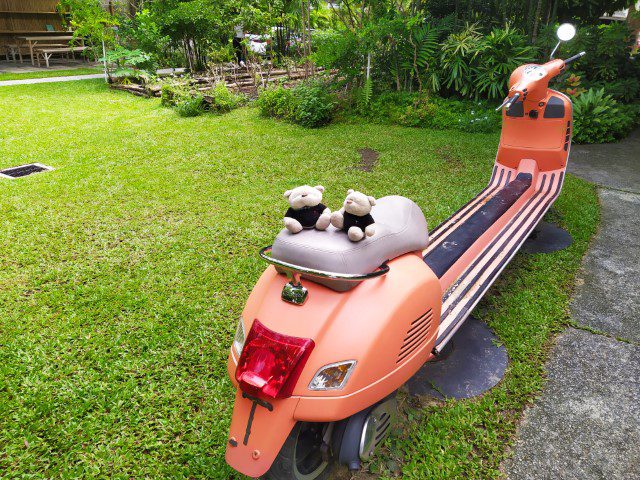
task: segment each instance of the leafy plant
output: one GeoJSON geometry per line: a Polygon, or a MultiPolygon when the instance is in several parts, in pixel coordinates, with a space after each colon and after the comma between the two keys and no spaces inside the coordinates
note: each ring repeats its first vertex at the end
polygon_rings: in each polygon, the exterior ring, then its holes
{"type": "Polygon", "coordinates": [[[314,50],[311,58],[317,65],[326,69],[338,69],[342,75],[344,75],[348,81],[361,75],[363,62],[364,52],[356,34],[350,31],[325,30],[314,32],[312,39],[314,50]]]}
{"type": "Polygon", "coordinates": [[[173,107],[188,95],[188,90],[184,84],[174,83],[172,80],[162,82],[161,91],[161,105],[167,107],[173,107]]]}
{"type": "Polygon", "coordinates": [[[271,86],[261,91],[258,97],[256,104],[259,109],[261,115],[266,117],[287,118],[292,114],[294,108],[293,95],[291,90],[278,85],[279,86],[271,86]]]}
{"type": "Polygon", "coordinates": [[[619,109],[616,101],[610,95],[606,95],[604,89],[590,89],[575,99],[573,104],[574,122],[574,128],[573,139],[579,143],[605,143],[614,141],[627,135],[634,125],[634,118],[630,117],[628,113],[624,112],[619,109]]]}
{"type": "Polygon", "coordinates": [[[107,63],[115,66],[115,69],[109,74],[118,77],[130,77],[148,79],[155,74],[156,66],[152,59],[151,55],[138,49],[131,50],[116,44],[112,49],[107,52],[106,57],[100,59],[100,61],[106,60],[107,63]]]}
{"type": "Polygon", "coordinates": [[[239,107],[246,104],[246,97],[243,95],[239,95],[235,94],[228,89],[225,83],[219,81],[210,92],[206,96],[208,107],[211,111],[218,113],[226,113],[239,107]]]}
{"type": "Polygon", "coordinates": [[[416,93],[394,92],[386,92],[373,99],[370,108],[365,116],[370,120],[382,123],[400,124],[405,126],[438,129],[453,129],[468,132],[479,132],[486,133],[498,131],[500,127],[501,117],[491,106],[479,101],[447,99],[432,95],[428,97],[416,93]]]}
{"type": "Polygon", "coordinates": [[[193,96],[181,99],[176,105],[176,110],[178,114],[182,117],[193,117],[201,115],[205,110],[204,103],[204,99],[201,94],[197,94],[193,96]]]}
{"type": "Polygon", "coordinates": [[[356,90],[356,102],[358,110],[362,112],[367,110],[370,105],[373,93],[373,82],[371,78],[366,78],[362,87],[362,88],[356,90]]]}
{"type": "Polygon", "coordinates": [[[535,58],[535,49],[528,43],[528,39],[523,35],[507,25],[505,28],[494,28],[489,35],[482,37],[479,43],[477,55],[474,59],[472,70],[475,97],[492,98],[503,97],[508,90],[508,83],[510,75],[517,67],[523,64],[532,62],[535,58]]]}
{"type": "Polygon", "coordinates": [[[481,41],[481,37],[476,24],[471,24],[466,26],[463,30],[457,33],[450,34],[444,42],[442,46],[442,65],[447,87],[452,89],[463,96],[469,96],[473,93],[472,64],[479,52],[479,46],[481,41]]]}
{"type": "Polygon", "coordinates": [[[564,80],[565,87],[560,90],[573,97],[577,97],[586,91],[581,82],[581,76],[573,73],[564,80]]]}
{"type": "Polygon", "coordinates": [[[285,119],[308,128],[316,128],[328,124],[332,119],[336,105],[331,96],[322,85],[316,84],[302,83],[291,89],[287,89],[281,86],[270,87],[261,91],[257,101],[257,105],[262,115],[285,119]]]}
{"type": "Polygon", "coordinates": [[[322,86],[318,85],[298,84],[293,90],[293,97],[295,100],[295,105],[294,114],[291,118],[297,123],[308,128],[316,128],[328,124],[332,119],[335,105],[331,97],[322,86]]]}
{"type": "Polygon", "coordinates": [[[171,39],[161,31],[161,27],[157,19],[148,8],[144,8],[131,17],[120,18],[119,37],[125,40],[125,44],[133,48],[139,49],[149,55],[153,62],[157,64],[162,62],[164,66],[171,66],[177,64],[170,48],[171,39]]]}
{"type": "Polygon", "coordinates": [[[96,57],[98,53],[102,54],[102,42],[108,47],[115,45],[115,33],[112,27],[118,26],[119,22],[115,16],[111,15],[103,8],[100,0],[61,0],[57,6],[57,10],[63,15],[65,24],[72,29],[74,38],[81,38],[85,39],[86,43],[93,52],[96,57]]]}
{"type": "Polygon", "coordinates": [[[430,23],[425,24],[417,27],[409,34],[408,43],[410,44],[409,57],[404,59],[402,66],[411,72],[411,77],[418,80],[420,92],[423,86],[421,76],[426,73],[428,77],[428,84],[431,91],[437,91],[440,87],[440,79],[436,67],[438,61],[437,56],[439,53],[438,42],[441,30],[430,23]]]}
{"type": "Polygon", "coordinates": [[[604,88],[605,92],[617,100],[626,103],[631,103],[640,97],[640,80],[636,77],[630,77],[626,78],[619,78],[615,80],[606,82],[592,82],[592,88],[604,88]]]}

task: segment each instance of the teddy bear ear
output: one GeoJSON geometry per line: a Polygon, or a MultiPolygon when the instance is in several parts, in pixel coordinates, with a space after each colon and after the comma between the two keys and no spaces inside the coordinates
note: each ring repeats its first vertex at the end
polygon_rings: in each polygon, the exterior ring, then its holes
{"type": "Polygon", "coordinates": [[[318,185],[314,187],[316,189],[320,191],[320,192],[324,192],[325,190],[325,189],[322,185],[318,185]]]}
{"type": "Polygon", "coordinates": [[[376,201],[374,197],[370,196],[368,196],[368,199],[371,206],[372,206],[376,205],[376,201]]]}
{"type": "Polygon", "coordinates": [[[355,192],[354,191],[353,189],[349,189],[347,193],[347,194],[351,194],[355,192]]]}
{"type": "Polygon", "coordinates": [[[293,190],[288,190],[284,192],[284,197],[287,198],[291,195],[292,191],[293,190]]]}

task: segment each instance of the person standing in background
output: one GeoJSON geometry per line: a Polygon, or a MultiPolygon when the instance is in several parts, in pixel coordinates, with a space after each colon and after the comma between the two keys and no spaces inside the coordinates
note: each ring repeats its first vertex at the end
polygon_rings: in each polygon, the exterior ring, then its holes
{"type": "Polygon", "coordinates": [[[242,25],[236,25],[234,28],[233,46],[237,62],[241,67],[246,67],[245,59],[243,42],[244,38],[244,31],[242,25]]]}

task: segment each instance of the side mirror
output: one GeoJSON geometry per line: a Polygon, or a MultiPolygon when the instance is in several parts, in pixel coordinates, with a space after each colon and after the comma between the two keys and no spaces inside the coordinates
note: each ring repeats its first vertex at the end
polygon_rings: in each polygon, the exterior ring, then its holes
{"type": "Polygon", "coordinates": [[[568,41],[574,38],[576,31],[575,27],[571,24],[565,23],[558,27],[556,34],[559,40],[558,42],[550,54],[550,58],[553,59],[556,51],[560,45],[562,41],[568,41]]]}
{"type": "Polygon", "coordinates": [[[576,31],[575,27],[571,24],[565,23],[558,27],[556,34],[560,42],[561,41],[568,41],[574,38],[576,31]]]}

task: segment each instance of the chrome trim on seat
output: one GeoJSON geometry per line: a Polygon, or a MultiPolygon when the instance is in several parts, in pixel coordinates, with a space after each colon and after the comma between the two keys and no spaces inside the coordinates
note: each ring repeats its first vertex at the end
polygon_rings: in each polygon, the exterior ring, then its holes
{"type": "Polygon", "coordinates": [[[272,244],[261,249],[259,253],[260,257],[267,262],[282,268],[290,272],[295,276],[300,274],[322,278],[339,280],[343,281],[358,282],[384,276],[389,272],[390,268],[387,263],[383,263],[376,271],[365,274],[348,274],[318,270],[292,264],[276,259],[266,254],[272,251],[272,244]]]}

